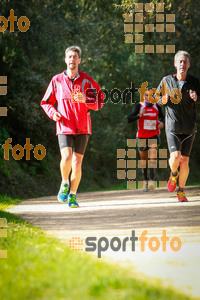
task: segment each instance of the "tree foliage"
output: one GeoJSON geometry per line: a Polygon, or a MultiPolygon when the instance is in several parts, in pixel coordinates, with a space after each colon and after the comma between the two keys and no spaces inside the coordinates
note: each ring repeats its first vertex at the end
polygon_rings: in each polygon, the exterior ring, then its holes
{"type": "MultiPolygon", "coordinates": [[[[34,187],[32,194],[50,193],[56,192],[60,181],[59,164],[59,151],[55,134],[55,123],[49,120],[40,107],[40,101],[52,76],[63,71],[66,67],[64,61],[64,52],[67,47],[77,43],[83,50],[82,63],[80,69],[91,76],[104,88],[111,94],[112,89],[117,88],[122,92],[131,86],[132,81],[138,89],[144,80],[156,87],[163,76],[173,71],[173,54],[135,54],[134,49],[134,44],[124,44],[124,13],[134,11],[134,1],[115,1],[63,0],[59,1],[41,0],[20,1],[14,0],[2,0],[0,6],[0,15],[8,18],[10,9],[14,9],[16,17],[27,16],[31,22],[29,30],[23,33],[19,31],[15,21],[15,31],[10,33],[9,26],[5,32],[0,32],[0,74],[8,77],[8,96],[0,96],[1,106],[8,106],[8,116],[0,118],[0,141],[2,145],[9,136],[13,138],[13,146],[17,144],[24,145],[27,137],[31,138],[32,145],[43,144],[47,150],[47,156],[43,161],[29,160],[23,159],[17,162],[13,160],[5,161],[1,150],[0,174],[1,178],[1,190],[6,193],[6,186],[13,181],[12,173],[16,171],[15,181],[17,182],[11,193],[22,193],[22,189],[17,188],[18,183],[28,187],[31,181],[34,187]]],[[[86,187],[90,189],[108,186],[119,183],[116,177],[116,156],[117,148],[126,148],[126,138],[135,138],[136,124],[127,125],[127,116],[132,108],[131,97],[128,93],[126,104],[112,102],[110,97],[101,111],[92,113],[93,134],[90,138],[84,161],[84,175],[80,188],[82,189],[86,187]]],[[[185,1],[165,1],[165,6],[167,11],[176,15],[176,33],[169,36],[162,34],[146,35],[145,42],[155,43],[162,38],[165,43],[169,40],[176,45],[176,50],[183,49],[189,51],[192,57],[191,73],[199,78],[200,63],[198,59],[199,49],[200,13],[198,1],[191,0],[185,1]]],[[[199,150],[200,139],[197,134],[192,153],[191,167],[200,163],[199,150]]],[[[164,132],[162,138],[163,147],[167,147],[164,132]]],[[[199,178],[199,172],[193,171],[193,178],[199,178]]],[[[139,93],[135,92],[135,100],[139,102],[139,93]]],[[[148,16],[149,20],[153,23],[154,14],[148,16]]]]}

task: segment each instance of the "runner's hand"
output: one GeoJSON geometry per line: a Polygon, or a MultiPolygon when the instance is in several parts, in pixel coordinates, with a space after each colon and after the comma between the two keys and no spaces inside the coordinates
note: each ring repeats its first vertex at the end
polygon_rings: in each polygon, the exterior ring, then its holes
{"type": "Polygon", "coordinates": [[[197,101],[197,93],[194,91],[190,89],[189,92],[190,98],[194,100],[195,101],[197,101]]]}
{"type": "Polygon", "coordinates": [[[170,97],[169,94],[167,94],[163,96],[162,99],[162,104],[164,105],[168,103],[170,97]]]}
{"type": "Polygon", "coordinates": [[[158,121],[158,129],[162,129],[164,126],[164,124],[162,122],[158,121]]]}
{"type": "Polygon", "coordinates": [[[55,112],[53,116],[53,120],[55,121],[59,121],[61,118],[62,117],[60,113],[59,112],[55,112]]]}
{"type": "Polygon", "coordinates": [[[139,116],[141,117],[146,113],[146,109],[144,108],[140,110],[139,116]]]}

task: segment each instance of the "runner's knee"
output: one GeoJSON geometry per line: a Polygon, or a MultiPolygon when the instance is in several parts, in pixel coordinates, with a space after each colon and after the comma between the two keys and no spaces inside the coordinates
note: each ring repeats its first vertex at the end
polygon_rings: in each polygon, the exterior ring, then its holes
{"type": "Polygon", "coordinates": [[[72,153],[69,151],[61,151],[61,161],[64,163],[70,163],[72,159],[72,153]]]}
{"type": "Polygon", "coordinates": [[[61,161],[64,163],[70,163],[71,161],[71,157],[69,156],[66,156],[62,157],[61,161]]]}
{"type": "Polygon", "coordinates": [[[83,155],[76,153],[73,154],[72,166],[73,170],[77,170],[81,169],[83,157],[83,155]]]}
{"type": "Polygon", "coordinates": [[[186,166],[189,164],[189,157],[183,156],[181,156],[180,164],[186,166]]]}
{"type": "Polygon", "coordinates": [[[170,156],[170,160],[174,162],[179,162],[181,158],[181,153],[178,151],[174,151],[176,152],[172,152],[170,156]]]}

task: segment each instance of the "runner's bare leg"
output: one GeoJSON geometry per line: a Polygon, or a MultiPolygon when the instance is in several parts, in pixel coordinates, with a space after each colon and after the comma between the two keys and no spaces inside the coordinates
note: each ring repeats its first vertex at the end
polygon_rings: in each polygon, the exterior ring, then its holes
{"type": "Polygon", "coordinates": [[[180,164],[179,177],[179,187],[184,188],[189,174],[189,157],[183,156],[181,156],[180,164]]]}
{"type": "Polygon", "coordinates": [[[158,147],[157,144],[152,144],[150,147],[149,151],[150,155],[150,160],[153,165],[157,159],[157,151],[158,147]]]}
{"type": "Polygon", "coordinates": [[[62,179],[63,181],[67,181],[69,179],[69,175],[71,170],[72,156],[72,148],[70,147],[66,147],[62,149],[61,150],[61,158],[60,167],[62,179]]]}
{"type": "Polygon", "coordinates": [[[146,168],[147,167],[148,155],[148,151],[139,151],[139,152],[141,163],[142,168],[146,168]]]}
{"type": "Polygon", "coordinates": [[[75,152],[73,153],[72,162],[72,166],[71,181],[71,185],[70,190],[76,192],[78,188],[82,175],[82,163],[84,155],[75,152]]]}
{"type": "Polygon", "coordinates": [[[181,152],[179,151],[175,151],[170,154],[169,165],[172,172],[175,173],[177,170],[180,164],[181,156],[181,152]]]}

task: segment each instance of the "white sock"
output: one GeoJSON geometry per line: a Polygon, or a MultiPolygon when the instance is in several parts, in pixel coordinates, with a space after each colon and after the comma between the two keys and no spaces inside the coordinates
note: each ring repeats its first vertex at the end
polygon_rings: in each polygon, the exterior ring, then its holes
{"type": "Polygon", "coordinates": [[[71,191],[70,189],[70,194],[76,195],[76,191],[71,191]]]}
{"type": "Polygon", "coordinates": [[[63,185],[68,184],[69,186],[69,180],[64,181],[66,180],[62,180],[62,184],[65,184],[63,185]]]}

